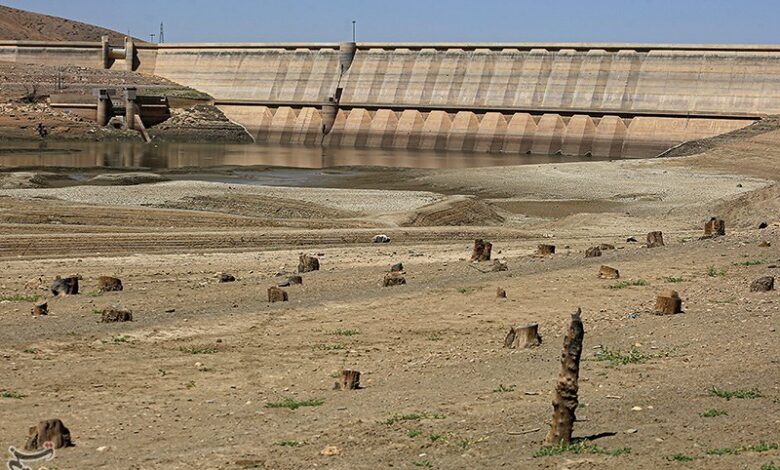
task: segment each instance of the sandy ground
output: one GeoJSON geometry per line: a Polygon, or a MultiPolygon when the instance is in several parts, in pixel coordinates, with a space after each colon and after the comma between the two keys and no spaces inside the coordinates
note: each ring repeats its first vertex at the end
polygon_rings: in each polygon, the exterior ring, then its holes
{"type": "Polygon", "coordinates": [[[780,274],[780,218],[776,208],[776,170],[758,171],[777,162],[777,139],[771,133],[716,145],[705,155],[637,162],[602,162],[473,170],[389,171],[372,183],[367,173],[339,180],[341,189],[268,187],[179,181],[127,186],[86,185],[60,188],[7,189],[0,192],[0,391],[0,445],[23,445],[28,427],[43,419],[60,418],[70,427],[77,447],[59,450],[49,468],[207,469],[396,468],[482,469],[505,468],[594,469],[768,469],[780,467],[779,292],[750,293],[749,285],[756,277],[780,274]],[[586,335],[575,436],[584,440],[580,451],[541,456],[565,328],[575,307],[582,306],[586,335]],[[300,251],[320,256],[322,270],[303,275],[304,285],[287,288],[290,302],[268,304],[265,291],[295,270],[300,251]],[[51,314],[43,319],[30,316],[33,297],[48,298],[45,289],[56,275],[82,275],[81,295],[49,300],[51,314]],[[532,350],[505,350],[502,339],[510,326],[539,321],[543,344],[532,350]],[[509,271],[495,272],[467,261],[473,238],[493,240],[494,256],[508,262],[509,271]],[[684,314],[659,317],[652,312],[656,294],[671,287],[684,299],[684,314]],[[362,371],[363,390],[344,392],[331,389],[338,371],[351,368],[362,371]],[[727,213],[727,237],[699,241],[707,217],[727,213]],[[133,310],[134,322],[104,325],[96,312],[113,305],[133,310]],[[381,288],[382,275],[396,262],[403,262],[408,284],[381,288]],[[102,275],[120,276],[126,287],[121,293],[96,293],[96,278],[102,275]],[[649,230],[664,230],[667,247],[650,249],[626,240],[632,235],[642,241],[649,230]],[[585,248],[602,243],[616,245],[598,258],[584,258],[585,248]],[[554,243],[559,250],[548,259],[533,256],[538,243],[554,243]],[[597,279],[602,263],[620,269],[621,280],[597,279]],[[377,232],[390,235],[392,243],[378,246],[369,241],[377,232]],[[293,409],[273,407],[285,399],[312,405],[293,409]],[[236,283],[218,284],[216,272],[234,273],[236,283]],[[744,392],[749,398],[720,398],[711,391],[744,392]],[[626,364],[600,360],[599,351],[611,351],[626,364]],[[410,221],[423,219],[442,225],[410,226],[410,221]],[[496,299],[496,287],[506,288],[508,299],[496,299]],[[321,455],[328,445],[338,449],[337,455],[321,455]],[[740,166],[730,163],[744,150],[740,166]]]}

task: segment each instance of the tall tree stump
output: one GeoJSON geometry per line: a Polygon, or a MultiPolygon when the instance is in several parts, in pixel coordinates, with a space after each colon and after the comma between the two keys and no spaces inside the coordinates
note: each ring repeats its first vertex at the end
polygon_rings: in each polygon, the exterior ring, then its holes
{"type": "Polygon", "coordinates": [[[112,292],[123,291],[123,285],[121,280],[117,278],[109,276],[102,276],[98,278],[98,292],[112,292]]]}
{"type": "Polygon", "coordinates": [[[653,248],[658,247],[665,246],[663,238],[663,235],[661,231],[654,231],[647,234],[647,242],[646,246],[649,248],[653,248]]]}
{"type": "Polygon", "coordinates": [[[491,260],[492,244],[481,239],[476,239],[474,243],[474,248],[473,248],[470,260],[473,262],[478,262],[487,261],[491,260]]]}
{"type": "Polygon", "coordinates": [[[544,256],[551,255],[555,253],[556,249],[555,245],[544,244],[540,244],[537,248],[537,255],[540,256],[544,256]]]}
{"type": "Polygon", "coordinates": [[[774,290],[774,283],[775,279],[771,276],[767,276],[756,279],[752,282],[750,288],[750,292],[766,292],[774,290]]]}
{"type": "Polygon", "coordinates": [[[504,347],[512,349],[520,349],[538,347],[542,342],[542,338],[538,332],[538,323],[532,323],[528,325],[516,327],[510,327],[510,329],[504,340],[504,347]]]}
{"type": "Polygon", "coordinates": [[[357,390],[361,388],[360,383],[360,379],[361,373],[356,370],[342,370],[339,381],[335,384],[334,388],[340,390],[357,390]]]}
{"type": "Polygon", "coordinates": [[[284,302],[288,302],[288,293],[282,289],[275,287],[268,288],[268,303],[284,302]]]}
{"type": "Polygon", "coordinates": [[[600,268],[598,277],[601,279],[619,279],[620,275],[619,270],[603,264],[600,268]]]}
{"type": "Polygon", "coordinates": [[[301,254],[299,258],[298,273],[306,273],[314,271],[318,271],[320,268],[320,263],[318,258],[305,254],[301,254]]]}
{"type": "Polygon", "coordinates": [[[42,421],[36,426],[30,427],[27,441],[25,445],[25,450],[32,451],[42,449],[45,442],[51,442],[56,449],[73,446],[69,429],[58,419],[52,419],[50,420],[42,421]]]}
{"type": "Polygon", "coordinates": [[[725,221],[722,220],[715,217],[713,217],[705,223],[704,232],[704,237],[712,237],[725,236],[725,221]]]}
{"type": "Polygon", "coordinates": [[[48,315],[48,306],[47,302],[42,302],[34,305],[32,309],[32,315],[35,316],[43,316],[48,315]]]}
{"type": "Polygon", "coordinates": [[[571,443],[573,428],[576,418],[576,409],[578,405],[578,384],[580,359],[583,347],[584,327],[580,317],[582,309],[578,308],[573,314],[569,328],[564,340],[561,362],[562,366],[552,403],[554,410],[550,429],[545,440],[545,444],[557,446],[571,443]]]}
{"type": "Polygon", "coordinates": [[[594,257],[598,257],[602,256],[602,252],[599,246],[595,246],[587,249],[585,253],[585,257],[587,258],[594,257]]]}
{"type": "Polygon", "coordinates": [[[678,293],[673,290],[665,290],[658,295],[656,300],[655,309],[659,314],[669,315],[673,314],[682,313],[682,301],[678,293]]]}

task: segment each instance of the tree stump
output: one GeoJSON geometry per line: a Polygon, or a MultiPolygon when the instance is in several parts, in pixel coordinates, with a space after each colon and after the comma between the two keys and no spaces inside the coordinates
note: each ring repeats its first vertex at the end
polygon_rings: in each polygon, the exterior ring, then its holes
{"type": "Polygon", "coordinates": [[[360,379],[361,373],[356,370],[342,370],[339,381],[335,383],[334,388],[340,390],[357,390],[361,388],[360,383],[360,379]]]}
{"type": "Polygon", "coordinates": [[[30,427],[27,441],[25,445],[25,450],[31,451],[43,449],[45,442],[51,442],[56,449],[73,446],[69,429],[58,419],[53,419],[40,422],[37,426],[30,427]]]}
{"type": "Polygon", "coordinates": [[[132,312],[128,310],[124,310],[112,307],[103,310],[101,314],[101,322],[105,323],[124,322],[133,321],[133,316],[132,312]]]}
{"type": "Polygon", "coordinates": [[[619,270],[603,264],[600,268],[598,277],[601,279],[619,279],[620,275],[619,270]]]}
{"type": "Polygon", "coordinates": [[[289,285],[301,285],[303,284],[303,280],[302,276],[298,275],[292,275],[287,278],[287,281],[289,285]]]}
{"type": "Polygon", "coordinates": [[[497,287],[497,289],[496,294],[497,298],[507,298],[507,294],[505,290],[503,288],[499,287],[497,287]]]}
{"type": "Polygon", "coordinates": [[[725,236],[725,223],[723,220],[713,217],[705,223],[704,232],[704,237],[712,237],[725,236]]]}
{"type": "Polygon", "coordinates": [[[268,303],[284,302],[288,302],[288,293],[282,289],[275,287],[268,288],[268,303]]]}
{"type": "Polygon", "coordinates": [[[750,286],[750,292],[766,292],[774,290],[774,277],[770,276],[766,276],[757,279],[752,282],[750,286]]]}
{"type": "Polygon", "coordinates": [[[545,256],[550,255],[555,253],[556,249],[555,245],[544,244],[540,244],[537,248],[537,255],[540,256],[545,256]]]}
{"type": "Polygon", "coordinates": [[[584,327],[580,316],[582,310],[578,307],[572,318],[568,331],[564,339],[563,350],[561,358],[562,369],[559,375],[552,404],[554,410],[550,430],[545,439],[545,444],[559,446],[571,443],[573,428],[576,418],[576,409],[578,405],[578,384],[580,359],[583,347],[584,327]]]}
{"type": "Polygon", "coordinates": [[[108,276],[102,276],[98,278],[98,292],[112,292],[123,291],[123,285],[121,280],[117,278],[108,276]]]}
{"type": "Polygon", "coordinates": [[[235,276],[229,273],[225,273],[223,272],[217,274],[218,281],[221,283],[228,283],[235,282],[236,280],[235,276]]]}
{"type": "Polygon", "coordinates": [[[382,285],[385,287],[397,286],[406,284],[406,280],[404,276],[400,273],[396,272],[387,273],[384,277],[382,285]]]}
{"type": "Polygon", "coordinates": [[[35,316],[43,316],[48,315],[48,306],[47,302],[40,302],[42,303],[35,304],[32,309],[32,315],[35,316]]]}
{"type": "Polygon", "coordinates": [[[390,271],[391,272],[403,272],[404,270],[403,264],[400,262],[391,266],[390,271]]]}
{"type": "Polygon", "coordinates": [[[473,248],[470,260],[473,262],[489,261],[491,258],[492,244],[481,239],[476,239],[474,243],[474,248],[473,248]]]}
{"type": "Polygon", "coordinates": [[[53,282],[50,289],[53,295],[57,296],[72,295],[77,295],[79,291],[79,276],[72,276],[64,278],[57,276],[53,282]]]}
{"type": "Polygon", "coordinates": [[[682,313],[682,301],[678,293],[673,290],[667,290],[660,293],[657,298],[655,306],[656,312],[667,315],[673,314],[682,313]]]}
{"type": "Polygon", "coordinates": [[[314,271],[318,271],[320,268],[320,264],[318,258],[305,254],[301,254],[299,258],[298,273],[306,273],[314,271]]]}
{"type": "Polygon", "coordinates": [[[517,327],[510,327],[510,329],[504,340],[504,347],[512,349],[520,349],[538,347],[542,342],[542,338],[538,332],[538,323],[532,323],[528,325],[517,327]]]}
{"type": "Polygon", "coordinates": [[[661,231],[654,231],[647,234],[647,248],[653,248],[663,246],[665,246],[663,238],[663,235],[661,231]]]}
{"type": "Polygon", "coordinates": [[[585,253],[585,257],[587,258],[594,257],[598,257],[602,256],[602,254],[601,250],[598,246],[594,246],[587,249],[585,253]]]}

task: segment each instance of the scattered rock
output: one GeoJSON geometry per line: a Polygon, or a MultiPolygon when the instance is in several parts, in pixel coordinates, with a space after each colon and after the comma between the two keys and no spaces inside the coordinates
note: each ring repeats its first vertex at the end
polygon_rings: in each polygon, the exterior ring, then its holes
{"type": "Polygon", "coordinates": [[[328,446],[321,450],[320,454],[323,456],[333,456],[340,455],[342,451],[338,448],[334,446],[328,446]]]}
{"type": "Polygon", "coordinates": [[[72,295],[77,295],[79,291],[79,276],[72,276],[64,278],[57,276],[53,282],[50,289],[53,295],[57,296],[72,295]]]}
{"type": "Polygon", "coordinates": [[[474,243],[474,248],[473,248],[470,260],[473,262],[489,261],[491,258],[492,244],[481,239],[476,239],[474,243]]]}
{"type": "Polygon", "coordinates": [[[528,325],[517,327],[510,327],[510,329],[504,340],[504,347],[512,349],[520,349],[537,347],[542,344],[542,338],[538,332],[538,323],[532,323],[528,325]]]}
{"type": "Polygon", "coordinates": [[[388,287],[402,285],[406,285],[406,280],[404,276],[400,273],[396,272],[392,272],[385,275],[383,281],[383,287],[388,287]]]}
{"type": "Polygon", "coordinates": [[[506,262],[502,262],[502,261],[498,259],[494,259],[491,271],[496,272],[508,271],[508,266],[506,262]]]}
{"type": "Polygon", "coordinates": [[[723,220],[713,217],[705,223],[704,232],[704,236],[713,238],[720,236],[725,236],[725,223],[723,220]]]}
{"type": "Polygon", "coordinates": [[[544,256],[551,255],[555,253],[556,249],[555,245],[544,244],[540,244],[537,248],[537,255],[540,256],[544,256]]]}
{"type": "Polygon", "coordinates": [[[121,280],[117,278],[108,276],[102,276],[98,278],[98,291],[103,292],[112,292],[123,291],[123,285],[121,280]]]}
{"type": "Polygon", "coordinates": [[[762,247],[771,247],[771,243],[767,241],[763,241],[757,246],[762,247]]]}
{"type": "Polygon", "coordinates": [[[275,286],[268,288],[268,302],[272,303],[281,302],[286,302],[289,300],[287,292],[275,286]]]}
{"type": "Polygon", "coordinates": [[[314,271],[318,271],[320,268],[320,263],[318,258],[305,254],[301,254],[299,258],[298,273],[306,273],[314,271]]]}
{"type": "Polygon", "coordinates": [[[133,315],[131,311],[112,307],[103,310],[101,314],[101,322],[103,323],[126,322],[133,321],[133,315]]]}
{"type": "Polygon", "coordinates": [[[391,240],[387,235],[383,234],[379,234],[381,235],[377,235],[372,238],[372,243],[382,243],[382,244],[386,243],[390,243],[391,240]]]}
{"type": "Polygon", "coordinates": [[[403,272],[404,270],[403,264],[400,262],[391,266],[390,271],[391,272],[403,272]]]}
{"type": "Polygon", "coordinates": [[[673,290],[665,290],[658,295],[655,306],[656,313],[668,315],[673,314],[682,313],[682,301],[678,293],[673,290]]]}
{"type": "Polygon", "coordinates": [[[654,231],[647,234],[647,247],[650,248],[665,246],[663,238],[663,235],[661,231],[654,231]]]}
{"type": "Polygon", "coordinates": [[[757,279],[752,282],[750,286],[750,292],[766,292],[774,290],[774,280],[775,280],[773,276],[765,276],[757,279]]]}
{"type": "Polygon", "coordinates": [[[232,274],[221,272],[223,273],[217,273],[217,277],[220,283],[228,283],[233,282],[237,279],[232,274]]]}
{"type": "Polygon", "coordinates": [[[48,315],[48,306],[47,302],[40,302],[42,303],[35,304],[32,309],[32,315],[35,316],[43,316],[48,315]]]}
{"type": "Polygon", "coordinates": [[[602,254],[601,250],[598,246],[594,246],[587,249],[585,253],[585,257],[587,258],[594,257],[598,257],[602,256],[602,254]]]}
{"type": "Polygon", "coordinates": [[[768,223],[766,222],[762,222],[758,225],[758,229],[766,229],[768,227],[768,223]]]}
{"type": "Polygon", "coordinates": [[[503,288],[499,287],[498,286],[496,293],[497,298],[507,298],[507,294],[505,290],[503,288]]]}
{"type": "Polygon", "coordinates": [[[31,451],[43,449],[46,442],[51,442],[55,449],[73,446],[69,429],[58,418],[39,422],[37,426],[30,427],[27,441],[25,445],[25,450],[31,451]]]}
{"type": "Polygon", "coordinates": [[[626,240],[626,242],[631,243],[635,243],[639,241],[634,237],[628,237],[626,240]]]}
{"type": "Polygon", "coordinates": [[[604,279],[619,279],[620,275],[619,270],[605,265],[601,265],[599,272],[599,278],[604,279]]]}

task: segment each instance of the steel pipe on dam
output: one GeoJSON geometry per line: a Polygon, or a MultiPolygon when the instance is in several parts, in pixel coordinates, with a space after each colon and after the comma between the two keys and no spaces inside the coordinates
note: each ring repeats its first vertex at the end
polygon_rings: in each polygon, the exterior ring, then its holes
{"type": "MultiPolygon", "coordinates": [[[[721,134],[749,125],[762,116],[780,113],[780,47],[763,46],[583,44],[284,44],[186,44],[136,45],[133,66],[138,71],[157,75],[210,94],[228,117],[245,126],[258,142],[269,143],[378,148],[435,149],[463,151],[636,157],[653,155],[681,142],[721,134]]],[[[0,60],[23,62],[101,66],[100,46],[87,43],[1,43],[0,60]]]]}

